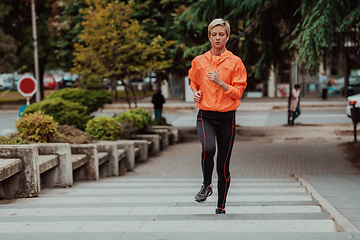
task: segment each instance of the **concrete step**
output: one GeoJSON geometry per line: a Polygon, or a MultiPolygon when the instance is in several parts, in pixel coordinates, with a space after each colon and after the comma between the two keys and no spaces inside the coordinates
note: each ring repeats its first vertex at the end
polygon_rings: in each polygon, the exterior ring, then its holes
{"type": "MultiPolygon", "coordinates": [[[[205,204],[196,203],[193,199],[200,187],[201,180],[193,178],[175,179],[167,178],[124,178],[109,178],[95,182],[80,182],[68,189],[46,189],[38,198],[28,199],[16,199],[14,203],[0,206],[0,233],[25,232],[47,233],[54,232],[52,239],[59,239],[69,233],[117,233],[132,239],[142,239],[143,235],[163,239],[180,239],[186,234],[192,238],[199,233],[205,234],[214,233],[209,235],[211,240],[213,236],[233,238],[235,233],[250,237],[251,233],[272,233],[276,239],[281,239],[281,234],[286,233],[335,233],[339,231],[330,214],[324,211],[300,183],[295,178],[233,178],[228,197],[227,215],[214,215],[217,197],[216,181],[214,181],[214,193],[205,204]]],[[[337,239],[335,235],[331,235],[331,239],[337,239]]],[[[267,239],[272,239],[262,235],[267,239]]]]}

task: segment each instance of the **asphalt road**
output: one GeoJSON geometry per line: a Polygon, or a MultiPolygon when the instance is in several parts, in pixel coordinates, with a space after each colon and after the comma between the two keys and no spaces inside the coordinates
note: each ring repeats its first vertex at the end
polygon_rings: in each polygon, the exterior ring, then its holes
{"type": "Polygon", "coordinates": [[[4,136],[12,133],[16,132],[16,129],[14,125],[16,120],[20,119],[19,118],[18,115],[18,111],[14,110],[7,110],[3,111],[0,111],[0,135],[4,136]]]}
{"type": "MultiPolygon", "coordinates": [[[[238,111],[236,119],[237,123],[242,126],[270,126],[287,124],[287,111],[254,112],[244,112],[238,111]]],[[[303,110],[301,115],[295,120],[296,123],[309,124],[341,124],[352,123],[350,118],[346,116],[345,111],[333,110],[322,111],[316,112],[303,110]]],[[[189,126],[195,126],[196,122],[196,113],[189,113],[167,114],[165,112],[164,116],[167,120],[167,122],[173,125],[178,127],[189,126]]]]}
{"type": "MultiPolygon", "coordinates": [[[[261,112],[238,111],[236,120],[238,125],[245,126],[267,126],[282,125],[287,123],[287,110],[280,110],[261,112]]],[[[301,114],[296,120],[297,123],[308,124],[343,124],[352,123],[350,118],[345,115],[345,110],[333,109],[334,110],[329,109],[322,111],[317,111],[304,109],[301,114]]],[[[184,127],[195,126],[196,122],[196,112],[192,111],[183,111],[181,112],[164,112],[163,116],[167,119],[167,122],[177,127],[184,127]]],[[[16,120],[18,120],[18,110],[2,110],[0,113],[0,135],[7,135],[16,132],[16,129],[14,125],[16,120]]],[[[98,113],[95,115],[111,115],[108,113],[98,113]]]]}

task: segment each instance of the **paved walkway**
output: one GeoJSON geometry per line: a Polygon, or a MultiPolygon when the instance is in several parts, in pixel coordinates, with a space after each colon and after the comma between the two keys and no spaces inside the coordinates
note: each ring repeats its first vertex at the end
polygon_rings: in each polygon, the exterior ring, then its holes
{"type": "MultiPolygon", "coordinates": [[[[158,155],[136,166],[135,170],[119,177],[107,178],[94,182],[77,182],[72,188],[58,189],[45,189],[39,197],[30,199],[19,199],[12,201],[2,201],[0,207],[0,239],[133,239],[309,239],[360,239],[360,235],[355,228],[350,232],[341,232],[344,223],[333,222],[331,213],[324,209],[319,199],[314,199],[314,193],[309,191],[309,186],[303,185],[293,175],[298,174],[314,185],[317,192],[322,196],[338,211],[345,216],[345,223],[359,228],[360,197],[359,192],[359,170],[353,167],[346,159],[346,154],[340,144],[344,142],[351,141],[351,137],[341,136],[335,132],[348,126],[330,125],[328,126],[297,126],[293,128],[280,126],[269,128],[260,127],[248,128],[239,128],[231,163],[232,181],[228,197],[227,214],[220,216],[214,214],[217,199],[216,182],[213,194],[205,204],[198,204],[192,199],[201,186],[200,151],[200,143],[196,140],[180,143],[170,146],[158,155]]],[[[191,140],[195,129],[185,129],[191,140]]]]}

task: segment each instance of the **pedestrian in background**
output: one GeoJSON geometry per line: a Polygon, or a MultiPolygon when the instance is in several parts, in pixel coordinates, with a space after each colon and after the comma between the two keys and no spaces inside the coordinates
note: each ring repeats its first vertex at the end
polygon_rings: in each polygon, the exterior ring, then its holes
{"type": "Polygon", "coordinates": [[[294,88],[293,88],[291,93],[290,108],[291,113],[292,111],[291,125],[294,126],[294,122],[297,117],[301,114],[300,107],[300,86],[299,84],[295,84],[294,88]]]}
{"type": "Polygon", "coordinates": [[[320,81],[321,79],[322,95],[322,99],[325,100],[327,99],[328,92],[328,88],[329,82],[327,75],[326,77],[326,72],[324,70],[321,72],[320,81]]]}
{"type": "Polygon", "coordinates": [[[162,116],[162,114],[163,104],[165,103],[165,99],[163,95],[162,96],[161,91],[160,89],[153,95],[152,100],[152,102],[154,106],[154,111],[155,119],[156,119],[162,116]]]}
{"type": "Polygon", "coordinates": [[[217,152],[218,198],[217,207],[215,211],[216,214],[225,214],[225,208],[226,198],[230,184],[230,178],[229,163],[235,136],[235,111],[240,104],[240,100],[247,85],[247,73],[241,59],[225,48],[226,42],[228,41],[230,33],[230,26],[227,20],[219,19],[215,19],[208,25],[208,37],[211,43],[212,48],[207,52],[198,56],[192,61],[188,76],[191,81],[190,86],[193,93],[194,100],[199,110],[197,116],[197,131],[202,147],[201,158],[201,162],[203,177],[203,184],[200,190],[195,197],[195,201],[202,203],[213,193],[212,186],[212,177],[214,165],[214,157],[217,144],[217,152]]]}

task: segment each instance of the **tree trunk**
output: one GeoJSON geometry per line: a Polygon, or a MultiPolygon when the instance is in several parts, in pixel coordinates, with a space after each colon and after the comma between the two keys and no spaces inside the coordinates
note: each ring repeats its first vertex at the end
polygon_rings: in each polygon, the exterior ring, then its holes
{"type": "Polygon", "coordinates": [[[129,82],[130,89],[133,95],[135,106],[136,109],[137,107],[137,101],[135,92],[132,84],[130,83],[129,82]]]}
{"type": "Polygon", "coordinates": [[[118,98],[117,84],[117,80],[116,82],[111,82],[111,87],[114,94],[114,99],[117,100],[118,100],[119,96],[118,98]]]}
{"type": "Polygon", "coordinates": [[[128,87],[125,81],[121,80],[122,84],[124,85],[124,89],[126,94],[126,99],[129,105],[129,109],[131,109],[131,105],[128,89],[128,87]]]}

